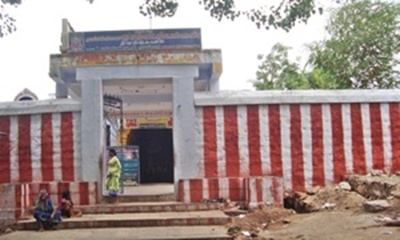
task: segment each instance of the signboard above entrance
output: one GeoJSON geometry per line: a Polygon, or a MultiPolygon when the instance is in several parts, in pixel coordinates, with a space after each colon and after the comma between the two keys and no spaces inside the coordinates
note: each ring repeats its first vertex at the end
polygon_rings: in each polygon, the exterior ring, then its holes
{"type": "Polygon", "coordinates": [[[197,29],[170,29],[148,30],[115,31],[85,32],[69,32],[69,52],[82,52],[105,51],[129,51],[152,50],[173,50],[182,49],[201,50],[201,30],[196,28],[197,29]]]}

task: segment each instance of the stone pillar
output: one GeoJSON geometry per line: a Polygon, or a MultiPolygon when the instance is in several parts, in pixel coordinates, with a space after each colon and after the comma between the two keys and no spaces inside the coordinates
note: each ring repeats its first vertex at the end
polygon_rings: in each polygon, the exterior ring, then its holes
{"type": "Polygon", "coordinates": [[[87,80],[81,80],[81,97],[82,111],[81,115],[82,131],[82,175],[83,181],[97,181],[99,189],[101,189],[102,183],[102,167],[104,143],[104,132],[105,130],[103,124],[103,87],[101,79],[87,80]]]}
{"type": "Polygon", "coordinates": [[[57,99],[68,98],[68,88],[67,84],[63,83],[56,83],[56,97],[57,99]]]}
{"type": "Polygon", "coordinates": [[[182,178],[190,178],[198,176],[196,157],[194,157],[195,151],[195,117],[194,94],[194,77],[175,77],[173,80],[173,134],[174,156],[174,170],[175,192],[178,195],[178,180],[182,178]]]}
{"type": "Polygon", "coordinates": [[[219,79],[217,78],[211,78],[209,81],[209,91],[212,92],[218,92],[220,89],[219,83],[219,79]]]}

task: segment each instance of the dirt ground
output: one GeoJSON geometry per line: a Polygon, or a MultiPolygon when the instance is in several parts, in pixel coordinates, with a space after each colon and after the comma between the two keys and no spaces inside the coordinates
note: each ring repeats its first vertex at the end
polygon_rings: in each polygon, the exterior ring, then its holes
{"type": "Polygon", "coordinates": [[[271,225],[267,231],[263,231],[258,235],[258,239],[290,240],[363,240],[368,239],[375,240],[379,239],[396,240],[400,240],[400,227],[384,227],[380,226],[373,220],[378,214],[369,214],[345,212],[316,212],[318,213],[300,214],[290,217],[290,224],[281,224],[271,225]]]}
{"type": "Polygon", "coordinates": [[[232,222],[228,227],[228,233],[237,239],[297,240],[352,240],[377,239],[400,240],[400,199],[399,195],[400,183],[400,175],[389,178],[397,181],[388,181],[388,176],[383,175],[378,177],[370,176],[352,176],[348,182],[324,188],[317,187],[305,192],[290,192],[286,194],[288,200],[286,206],[295,209],[296,211],[282,208],[268,207],[252,210],[248,213],[233,217],[232,222]],[[369,201],[380,199],[388,202],[390,206],[385,210],[373,211],[365,209],[364,204],[370,204],[369,201]],[[377,220],[388,219],[397,221],[397,226],[384,226],[386,222],[377,220]]]}
{"type": "Polygon", "coordinates": [[[236,239],[254,239],[259,240],[263,239],[272,240],[352,240],[376,239],[400,240],[400,227],[388,227],[378,223],[373,219],[388,213],[366,213],[362,211],[329,211],[322,211],[310,213],[297,214],[290,210],[278,208],[271,209],[256,210],[252,213],[250,213],[245,217],[235,217],[232,224],[229,226],[228,231],[230,235],[236,236],[236,239]]]}

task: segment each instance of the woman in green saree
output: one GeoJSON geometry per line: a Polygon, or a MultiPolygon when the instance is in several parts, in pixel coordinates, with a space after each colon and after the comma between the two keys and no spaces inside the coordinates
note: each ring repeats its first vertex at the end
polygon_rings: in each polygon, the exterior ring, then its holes
{"type": "Polygon", "coordinates": [[[109,151],[109,155],[110,159],[108,160],[107,169],[107,174],[106,187],[109,193],[109,196],[113,198],[114,202],[118,202],[118,194],[120,185],[121,169],[122,169],[121,164],[118,158],[117,158],[115,149],[110,149],[109,151]]]}

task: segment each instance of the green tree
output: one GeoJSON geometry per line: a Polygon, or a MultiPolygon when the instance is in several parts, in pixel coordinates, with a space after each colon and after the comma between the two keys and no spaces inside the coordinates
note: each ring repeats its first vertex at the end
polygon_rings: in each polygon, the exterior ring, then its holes
{"type": "MultiPolygon", "coordinates": [[[[317,0],[279,0],[279,2],[271,3],[271,0],[265,0],[265,6],[258,8],[246,10],[240,10],[235,7],[235,0],[197,0],[204,9],[209,12],[212,17],[218,20],[226,19],[233,20],[241,16],[245,16],[251,21],[255,23],[258,28],[263,28],[268,29],[272,27],[278,29],[282,29],[288,31],[297,23],[302,22],[306,22],[313,14],[318,13],[322,14],[323,10],[322,5],[317,4],[317,0]]],[[[179,7],[179,0],[142,0],[143,2],[139,9],[140,13],[146,16],[153,17],[170,17],[174,16],[179,7]]],[[[15,23],[15,19],[7,13],[5,6],[8,5],[16,6],[22,3],[22,0],[0,0],[0,38],[16,30],[15,23]]],[[[338,2],[347,0],[328,0],[338,2]]],[[[94,0],[85,0],[93,4],[94,0]]]]}
{"type": "Polygon", "coordinates": [[[294,62],[290,61],[288,54],[289,48],[277,42],[272,48],[270,53],[266,55],[259,55],[258,58],[261,62],[256,73],[256,79],[251,81],[254,87],[258,90],[267,90],[290,89],[310,89],[310,84],[307,78],[300,69],[298,64],[294,62]]]}
{"type": "Polygon", "coordinates": [[[395,55],[399,53],[400,48],[399,21],[400,8],[398,4],[393,2],[368,0],[359,0],[348,3],[333,12],[326,28],[329,35],[328,39],[322,42],[311,45],[311,55],[309,61],[313,67],[324,71],[336,81],[338,88],[362,88],[366,89],[377,88],[394,88],[399,86],[399,72],[395,69],[399,62],[395,55]]]}

